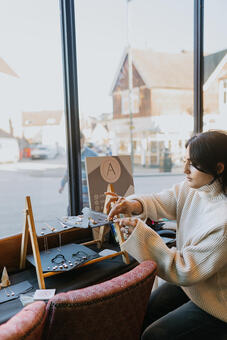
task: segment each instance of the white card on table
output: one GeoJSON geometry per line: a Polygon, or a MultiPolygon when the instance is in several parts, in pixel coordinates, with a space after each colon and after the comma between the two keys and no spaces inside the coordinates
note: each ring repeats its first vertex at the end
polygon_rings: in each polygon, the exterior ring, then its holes
{"type": "Polygon", "coordinates": [[[36,300],[48,300],[54,296],[55,294],[56,289],[37,289],[35,292],[33,299],[36,300]]]}

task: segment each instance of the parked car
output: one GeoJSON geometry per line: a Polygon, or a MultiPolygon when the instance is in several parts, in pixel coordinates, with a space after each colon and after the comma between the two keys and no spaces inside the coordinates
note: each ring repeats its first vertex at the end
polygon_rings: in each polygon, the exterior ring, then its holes
{"type": "Polygon", "coordinates": [[[31,150],[31,158],[34,159],[53,159],[57,156],[58,152],[57,148],[53,146],[49,146],[40,144],[41,145],[38,145],[32,149],[31,150]]]}
{"type": "Polygon", "coordinates": [[[20,152],[18,143],[17,139],[14,138],[2,137],[0,139],[0,163],[17,162],[19,161],[20,156],[20,152]]]}

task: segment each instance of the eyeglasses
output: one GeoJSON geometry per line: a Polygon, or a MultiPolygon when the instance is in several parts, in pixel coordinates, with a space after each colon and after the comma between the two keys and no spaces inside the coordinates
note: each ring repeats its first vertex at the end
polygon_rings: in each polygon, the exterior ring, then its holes
{"type": "Polygon", "coordinates": [[[188,159],[184,158],[183,161],[184,163],[185,164],[183,165],[188,167],[190,171],[196,170],[195,165],[194,167],[190,159],[188,159]]]}
{"type": "Polygon", "coordinates": [[[210,174],[209,172],[203,169],[199,166],[193,164],[190,159],[183,159],[185,166],[187,166],[189,170],[190,171],[192,172],[196,170],[202,172],[206,174],[210,174]]]}

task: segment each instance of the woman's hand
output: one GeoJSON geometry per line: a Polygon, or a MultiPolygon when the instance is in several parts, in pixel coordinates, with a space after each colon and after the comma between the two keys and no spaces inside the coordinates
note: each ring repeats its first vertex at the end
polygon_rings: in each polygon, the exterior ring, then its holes
{"type": "Polygon", "coordinates": [[[123,218],[119,219],[116,219],[115,222],[118,222],[122,232],[125,240],[127,240],[132,233],[136,226],[138,222],[138,219],[136,218],[123,218]]]}
{"type": "Polygon", "coordinates": [[[113,220],[114,216],[118,216],[120,214],[125,214],[129,215],[134,214],[141,214],[143,210],[142,204],[139,201],[135,200],[129,200],[123,197],[121,197],[114,193],[110,192],[106,192],[105,194],[110,197],[106,207],[108,212],[110,210],[108,217],[109,220],[113,220]]]}

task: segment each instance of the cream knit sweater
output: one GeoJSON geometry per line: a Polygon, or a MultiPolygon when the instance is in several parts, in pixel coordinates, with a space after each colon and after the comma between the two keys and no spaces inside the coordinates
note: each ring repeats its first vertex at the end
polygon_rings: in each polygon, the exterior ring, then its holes
{"type": "Polygon", "coordinates": [[[129,238],[123,243],[122,248],[140,262],[144,260],[151,259],[157,263],[158,269],[158,276],[167,281],[180,286],[191,300],[202,309],[215,317],[227,322],[227,198],[221,193],[220,184],[216,181],[210,185],[206,185],[198,189],[192,189],[188,186],[186,181],[176,185],[171,189],[155,194],[143,196],[139,196],[133,195],[127,198],[139,200],[143,206],[143,212],[140,216],[139,222],[129,238]],[[166,218],[177,221],[177,231],[176,242],[177,246],[169,249],[158,234],[144,223],[141,219],[145,219],[149,217],[154,220],[162,218],[166,218]]]}

